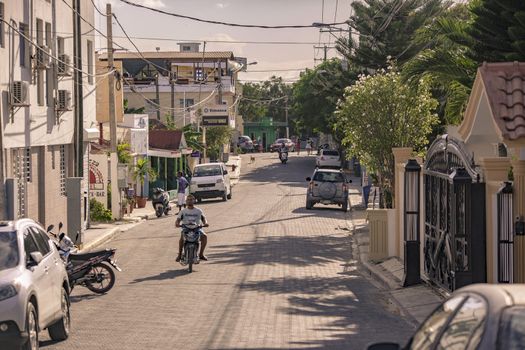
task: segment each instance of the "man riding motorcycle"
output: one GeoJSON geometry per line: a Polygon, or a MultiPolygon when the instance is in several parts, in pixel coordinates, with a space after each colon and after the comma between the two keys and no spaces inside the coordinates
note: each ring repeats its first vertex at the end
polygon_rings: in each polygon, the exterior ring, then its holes
{"type": "MultiPolygon", "coordinates": [[[[175,225],[177,228],[181,228],[181,224],[185,225],[190,224],[195,224],[204,227],[209,227],[206,219],[201,209],[194,206],[195,202],[195,197],[192,195],[188,195],[186,199],[186,207],[178,213],[175,225]]],[[[200,230],[200,250],[199,259],[207,261],[208,260],[204,253],[207,243],[207,236],[204,231],[200,230]]],[[[184,242],[183,233],[181,235],[179,242],[179,248],[178,255],[176,259],[177,262],[180,262],[182,254],[184,242]]]]}

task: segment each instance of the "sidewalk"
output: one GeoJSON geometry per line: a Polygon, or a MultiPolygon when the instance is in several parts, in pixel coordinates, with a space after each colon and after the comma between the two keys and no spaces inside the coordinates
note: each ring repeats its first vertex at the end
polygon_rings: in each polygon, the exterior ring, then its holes
{"type": "Polygon", "coordinates": [[[356,258],[358,257],[366,273],[367,273],[382,284],[405,316],[416,326],[422,323],[426,318],[442,301],[445,297],[426,283],[411,287],[403,287],[404,267],[403,262],[396,257],[389,258],[379,263],[373,262],[368,259],[369,249],[369,228],[366,216],[367,215],[362,204],[361,190],[359,178],[351,177],[353,181],[350,191],[350,201],[352,209],[349,215],[348,223],[351,237],[353,237],[352,249],[356,258]]]}
{"type": "MultiPolygon", "coordinates": [[[[96,249],[104,245],[121,232],[125,232],[134,227],[143,221],[155,217],[155,211],[150,201],[149,200],[144,208],[140,208],[134,209],[132,213],[124,215],[122,220],[112,223],[100,223],[92,224],[91,227],[84,232],[84,237],[81,252],[88,251],[96,249]]],[[[240,156],[231,155],[227,164],[226,165],[232,169],[234,164],[235,169],[230,172],[232,186],[238,183],[240,176],[240,172],[242,163],[240,156]]],[[[172,201],[172,210],[176,210],[175,206],[172,201]]]]}

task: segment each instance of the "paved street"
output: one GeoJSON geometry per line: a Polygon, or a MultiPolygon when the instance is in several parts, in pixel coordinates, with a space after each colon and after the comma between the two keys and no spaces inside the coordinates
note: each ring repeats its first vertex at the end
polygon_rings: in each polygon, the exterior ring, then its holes
{"type": "Polygon", "coordinates": [[[205,202],[200,205],[207,215],[210,223],[208,256],[210,261],[198,265],[192,275],[174,261],[179,234],[174,227],[174,216],[148,221],[117,237],[108,245],[117,248],[117,259],[124,271],[117,274],[117,285],[106,295],[98,296],[79,286],[73,293],[72,317],[73,327],[70,339],[62,343],[54,343],[42,332],[42,346],[46,349],[285,349],[362,349],[368,342],[386,340],[405,341],[412,329],[400,316],[381,290],[361,275],[352,256],[345,215],[341,210],[316,209],[310,212],[305,209],[305,177],[311,174],[315,157],[292,157],[287,165],[281,165],[275,154],[257,155],[254,165],[246,156],[243,165],[243,176],[233,192],[233,199],[227,202],[205,202]]]}

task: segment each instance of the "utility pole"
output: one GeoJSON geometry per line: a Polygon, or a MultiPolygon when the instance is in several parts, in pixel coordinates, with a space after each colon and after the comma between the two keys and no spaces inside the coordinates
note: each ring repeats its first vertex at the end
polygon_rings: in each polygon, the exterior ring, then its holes
{"type": "Polygon", "coordinates": [[[172,121],[175,125],[175,94],[174,77],[173,72],[170,72],[170,79],[171,97],[171,115],[172,121]]]}
{"type": "Polygon", "coordinates": [[[314,49],[322,49],[324,53],[323,58],[324,59],[315,59],[315,61],[321,61],[326,62],[328,58],[327,55],[328,50],[337,48],[334,46],[329,46],[325,45],[323,46],[314,46],[314,49]]]}
{"type": "Polygon", "coordinates": [[[157,71],[155,82],[156,90],[156,102],[158,106],[157,107],[157,113],[156,111],[157,116],[157,120],[161,120],[160,101],[159,81],[159,74],[161,74],[157,71]]]}
{"type": "Polygon", "coordinates": [[[74,15],[74,65],[75,69],[74,76],[74,87],[75,105],[74,109],[75,119],[75,166],[75,177],[83,177],[84,156],[83,147],[83,101],[82,58],[81,20],[81,0],[75,0],[73,3],[74,15]]]}
{"type": "Polygon", "coordinates": [[[285,102],[285,111],[286,129],[286,138],[289,138],[289,133],[288,116],[288,98],[286,95],[285,102]]]}
{"type": "MultiPolygon", "coordinates": [[[[109,98],[109,110],[110,132],[110,172],[111,180],[110,184],[111,188],[111,199],[112,215],[114,219],[121,219],[120,196],[120,190],[118,186],[118,166],[117,143],[117,130],[115,104],[115,77],[113,73],[108,76],[109,98]]],[[[112,29],[112,11],[111,4],[107,3],[106,8],[107,30],[108,63],[109,70],[113,70],[114,68],[112,29]]]]}

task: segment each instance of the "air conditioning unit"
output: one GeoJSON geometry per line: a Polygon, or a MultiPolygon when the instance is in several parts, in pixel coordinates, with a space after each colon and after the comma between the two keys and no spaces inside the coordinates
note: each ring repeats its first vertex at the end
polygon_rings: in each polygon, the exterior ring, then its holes
{"type": "Polygon", "coordinates": [[[39,69],[45,69],[49,67],[51,62],[50,59],[50,49],[45,46],[41,46],[37,48],[36,53],[36,68],[39,69]]]}
{"type": "Polygon", "coordinates": [[[29,86],[28,82],[22,81],[13,81],[11,85],[10,94],[10,103],[12,107],[26,107],[30,105],[29,100],[29,86]]]}
{"type": "Polygon", "coordinates": [[[70,56],[66,54],[59,54],[59,59],[57,63],[58,73],[59,76],[69,76],[71,75],[71,71],[70,56]]]}
{"type": "Polygon", "coordinates": [[[71,92],[67,90],[58,90],[58,96],[56,110],[59,111],[67,111],[71,110],[71,92]]]}

